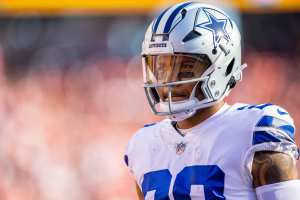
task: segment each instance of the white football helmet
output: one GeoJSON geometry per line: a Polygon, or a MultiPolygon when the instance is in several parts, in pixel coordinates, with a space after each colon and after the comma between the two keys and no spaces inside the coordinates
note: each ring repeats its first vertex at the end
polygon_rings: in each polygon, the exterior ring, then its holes
{"type": "Polygon", "coordinates": [[[235,23],[221,10],[210,5],[200,3],[188,2],[183,2],[170,7],[164,11],[152,22],[147,30],[143,44],[142,49],[144,84],[146,95],[153,112],[157,115],[169,115],[173,120],[178,121],[185,119],[193,115],[197,110],[211,106],[215,104],[227,96],[236,83],[242,79],[242,71],[247,65],[241,65],[241,38],[240,33],[235,23]],[[175,88],[185,84],[193,84],[193,88],[189,95],[184,99],[179,95],[179,99],[175,88]],[[164,96],[163,91],[168,95],[164,96]]]}

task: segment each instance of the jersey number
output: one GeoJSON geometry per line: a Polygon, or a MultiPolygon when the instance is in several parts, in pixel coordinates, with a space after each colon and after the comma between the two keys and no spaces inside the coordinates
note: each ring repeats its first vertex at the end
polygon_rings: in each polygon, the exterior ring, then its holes
{"type": "MultiPolygon", "coordinates": [[[[174,184],[173,191],[174,200],[191,200],[190,194],[192,185],[202,185],[204,189],[205,200],[225,200],[224,194],[224,183],[225,175],[223,171],[219,167],[215,165],[208,165],[204,166],[196,165],[186,167],[180,172],[176,176],[174,184]]],[[[145,198],[147,192],[155,190],[154,200],[169,200],[169,192],[172,176],[168,169],[150,172],[144,175],[144,179],[142,183],[142,191],[145,198]]]]}

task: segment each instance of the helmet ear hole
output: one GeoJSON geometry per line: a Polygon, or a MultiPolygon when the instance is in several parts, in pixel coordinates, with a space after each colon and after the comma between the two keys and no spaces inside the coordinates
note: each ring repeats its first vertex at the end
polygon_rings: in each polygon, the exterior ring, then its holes
{"type": "Polygon", "coordinates": [[[225,76],[227,76],[231,73],[235,62],[235,58],[233,58],[227,67],[225,76]]]}

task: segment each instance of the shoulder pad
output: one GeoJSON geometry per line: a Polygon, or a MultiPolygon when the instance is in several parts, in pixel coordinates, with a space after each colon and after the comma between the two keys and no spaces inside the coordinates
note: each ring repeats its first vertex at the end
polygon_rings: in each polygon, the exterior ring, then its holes
{"type": "Polygon", "coordinates": [[[247,169],[250,179],[252,178],[251,172],[253,159],[255,152],[264,151],[269,151],[280,152],[289,155],[296,162],[299,158],[299,151],[297,146],[295,142],[295,128],[293,120],[289,114],[286,110],[276,105],[268,104],[260,104],[262,105],[248,106],[244,106],[244,108],[241,107],[240,110],[249,109],[253,109],[254,112],[249,113],[255,117],[255,120],[251,131],[252,135],[252,141],[250,141],[250,147],[245,154],[243,161],[247,169]]]}

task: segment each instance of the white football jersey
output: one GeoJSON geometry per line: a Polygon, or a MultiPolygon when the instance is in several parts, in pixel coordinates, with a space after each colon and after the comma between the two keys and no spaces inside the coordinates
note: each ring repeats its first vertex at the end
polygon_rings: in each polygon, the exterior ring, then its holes
{"type": "Polygon", "coordinates": [[[295,129],[293,121],[289,114],[284,109],[272,104],[249,105],[243,104],[236,104],[232,106],[225,105],[216,113],[212,116],[196,126],[190,129],[180,130],[186,132],[185,137],[175,128],[173,122],[167,119],[155,124],[147,125],[136,133],[129,142],[125,156],[125,160],[134,175],[136,181],[144,195],[145,200],[184,200],[188,199],[201,200],[256,200],[255,190],[253,189],[251,172],[253,156],[256,151],[275,151],[285,153],[289,155],[296,161],[298,158],[298,149],[295,143],[294,138],[295,129]]]}

